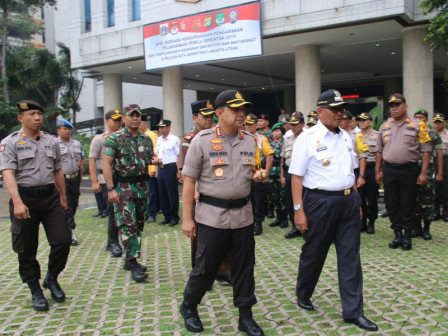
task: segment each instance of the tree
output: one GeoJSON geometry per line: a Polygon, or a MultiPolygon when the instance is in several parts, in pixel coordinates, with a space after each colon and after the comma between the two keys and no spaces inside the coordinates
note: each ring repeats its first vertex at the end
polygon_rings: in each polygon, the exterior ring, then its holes
{"type": "Polygon", "coordinates": [[[428,33],[426,36],[426,40],[430,41],[431,49],[433,50],[441,48],[448,51],[448,0],[423,0],[420,7],[425,15],[426,15],[432,12],[439,12],[436,16],[430,19],[430,24],[428,28],[428,33]]]}
{"type": "Polygon", "coordinates": [[[3,98],[8,104],[10,100],[8,86],[8,81],[6,63],[6,58],[10,33],[15,32],[15,36],[22,39],[22,41],[40,31],[41,27],[37,24],[28,11],[28,9],[32,11],[42,7],[47,4],[52,6],[56,5],[56,0],[0,0],[0,7],[2,11],[1,37],[0,66],[0,70],[3,98]],[[12,12],[16,13],[15,15],[11,15],[12,12]]]}

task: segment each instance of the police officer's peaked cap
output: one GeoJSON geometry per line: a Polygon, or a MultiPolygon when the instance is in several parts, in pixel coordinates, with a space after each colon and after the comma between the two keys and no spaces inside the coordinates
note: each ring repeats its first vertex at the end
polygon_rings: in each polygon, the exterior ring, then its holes
{"type": "Polygon", "coordinates": [[[435,121],[444,121],[445,119],[445,117],[443,113],[437,112],[439,113],[435,113],[432,120],[435,121]]]}
{"type": "Polygon", "coordinates": [[[56,123],[56,127],[67,127],[74,128],[74,125],[67,120],[63,118],[58,118],[56,123]]]}
{"type": "Polygon", "coordinates": [[[157,126],[160,127],[166,127],[171,125],[171,121],[169,120],[167,120],[163,119],[162,121],[161,119],[157,126]]]}
{"type": "Polygon", "coordinates": [[[289,124],[296,125],[304,122],[304,119],[301,117],[292,117],[289,122],[289,124]]]}
{"type": "Polygon", "coordinates": [[[42,112],[43,113],[44,112],[44,108],[41,105],[34,101],[30,100],[24,100],[16,103],[19,113],[20,113],[31,110],[38,110],[42,112]]]}
{"type": "Polygon", "coordinates": [[[138,112],[141,116],[142,113],[138,104],[132,104],[128,105],[127,104],[124,108],[123,106],[123,111],[124,115],[130,116],[134,111],[138,112]]]}
{"type": "Polygon", "coordinates": [[[205,116],[211,115],[214,113],[214,109],[212,103],[208,100],[202,100],[191,103],[192,115],[201,114],[205,116]]]}
{"type": "Polygon", "coordinates": [[[225,90],[220,93],[216,98],[214,103],[214,107],[217,108],[221,107],[226,106],[233,108],[235,108],[247,105],[251,107],[252,103],[244,100],[243,96],[239,91],[235,90],[232,90],[228,89],[230,90],[225,90]]]}
{"type": "Polygon", "coordinates": [[[281,134],[285,134],[284,124],[283,122],[279,122],[275,124],[274,124],[271,129],[273,131],[277,129],[281,129],[279,130],[283,133],[281,134]]]}
{"type": "Polygon", "coordinates": [[[341,105],[346,104],[346,103],[343,99],[341,94],[337,90],[333,89],[331,89],[324,91],[319,97],[317,102],[317,106],[328,106],[333,107],[341,105]]]}
{"type": "Polygon", "coordinates": [[[307,118],[311,118],[309,117],[313,116],[317,117],[318,116],[317,111],[313,111],[315,110],[311,111],[308,115],[307,118]]]}
{"type": "Polygon", "coordinates": [[[105,120],[109,120],[107,119],[112,118],[113,120],[117,120],[122,118],[122,116],[119,110],[117,109],[113,110],[109,110],[105,115],[105,120]]]}
{"type": "Polygon", "coordinates": [[[372,120],[372,119],[371,115],[367,112],[362,112],[361,114],[357,116],[357,120],[372,120]]]}
{"type": "Polygon", "coordinates": [[[251,125],[255,124],[257,120],[257,117],[253,114],[248,114],[245,119],[244,124],[251,125]]]}
{"type": "Polygon", "coordinates": [[[424,109],[421,109],[417,110],[414,114],[414,118],[417,115],[424,115],[427,119],[428,117],[428,111],[424,109]]]}
{"type": "Polygon", "coordinates": [[[318,121],[318,118],[314,116],[312,116],[308,118],[308,122],[305,124],[309,125],[311,124],[316,125],[318,121]]]}
{"type": "Polygon", "coordinates": [[[353,115],[347,110],[346,110],[343,115],[343,119],[352,119],[353,117],[353,115]]]}
{"type": "Polygon", "coordinates": [[[405,97],[402,94],[396,93],[390,96],[388,100],[388,104],[396,103],[398,104],[405,103],[406,101],[405,97]]]}

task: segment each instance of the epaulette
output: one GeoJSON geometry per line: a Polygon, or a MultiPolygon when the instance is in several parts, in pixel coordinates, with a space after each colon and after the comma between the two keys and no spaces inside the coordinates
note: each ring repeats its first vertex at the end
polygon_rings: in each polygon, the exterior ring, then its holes
{"type": "Polygon", "coordinates": [[[185,140],[190,141],[194,138],[196,134],[192,132],[191,132],[186,135],[184,137],[185,140]]]}
{"type": "Polygon", "coordinates": [[[246,136],[256,137],[254,135],[244,130],[240,130],[245,136],[248,135],[246,136]]]}
{"type": "Polygon", "coordinates": [[[214,133],[214,129],[212,128],[210,129],[205,129],[201,131],[198,133],[196,134],[201,136],[208,135],[214,133]]]}

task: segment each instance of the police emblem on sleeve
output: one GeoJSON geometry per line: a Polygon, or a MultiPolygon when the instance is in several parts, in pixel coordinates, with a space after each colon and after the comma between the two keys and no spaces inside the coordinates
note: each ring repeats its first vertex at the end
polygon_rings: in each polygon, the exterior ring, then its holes
{"type": "Polygon", "coordinates": [[[214,172],[215,176],[218,177],[223,177],[224,175],[224,169],[220,167],[219,167],[215,169],[214,172]]]}
{"type": "Polygon", "coordinates": [[[0,152],[3,152],[4,151],[6,146],[3,144],[1,145],[0,146],[0,152]]]}

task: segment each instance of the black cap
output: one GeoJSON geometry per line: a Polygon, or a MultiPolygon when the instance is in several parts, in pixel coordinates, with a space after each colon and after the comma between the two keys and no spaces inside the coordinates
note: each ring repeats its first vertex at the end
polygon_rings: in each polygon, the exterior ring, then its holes
{"type": "Polygon", "coordinates": [[[162,119],[164,120],[160,120],[157,126],[160,127],[164,127],[171,126],[171,121],[169,120],[162,119]]]}
{"type": "Polygon", "coordinates": [[[105,120],[109,120],[107,119],[112,118],[114,120],[121,119],[122,117],[119,110],[117,109],[115,110],[109,110],[105,115],[105,120]]]}
{"type": "Polygon", "coordinates": [[[357,116],[357,120],[373,120],[371,116],[368,112],[362,112],[361,114],[357,116]]]}
{"type": "Polygon", "coordinates": [[[20,113],[31,110],[38,110],[44,113],[44,110],[42,106],[36,102],[31,100],[24,100],[16,103],[19,113],[20,113]]]}
{"type": "Polygon", "coordinates": [[[205,116],[212,115],[214,112],[213,106],[209,100],[202,100],[191,103],[192,115],[201,114],[205,116]]]}
{"type": "Polygon", "coordinates": [[[257,117],[253,114],[248,114],[245,119],[244,124],[251,125],[255,124],[257,120],[257,117]]]}
{"type": "Polygon", "coordinates": [[[317,106],[328,106],[333,107],[341,105],[346,104],[338,90],[332,89],[331,89],[324,91],[319,97],[317,102],[317,106]]]}
{"type": "Polygon", "coordinates": [[[258,116],[258,119],[269,120],[269,116],[266,114],[262,114],[258,116]]]}
{"type": "Polygon", "coordinates": [[[147,115],[142,115],[141,117],[141,121],[147,122],[148,120],[148,119],[147,115]]]}
{"type": "Polygon", "coordinates": [[[313,111],[315,110],[311,111],[308,115],[307,118],[311,118],[309,117],[313,116],[317,117],[318,116],[317,111],[313,111]]]}
{"type": "Polygon", "coordinates": [[[347,109],[345,112],[344,110],[343,119],[352,119],[353,117],[353,116],[347,109]]]}
{"type": "Polygon", "coordinates": [[[405,103],[406,101],[406,100],[402,94],[396,93],[390,96],[388,100],[388,104],[396,103],[398,104],[405,103]]]}
{"type": "Polygon", "coordinates": [[[215,108],[226,106],[233,108],[241,107],[242,106],[247,105],[251,106],[253,104],[249,102],[244,100],[243,96],[239,91],[235,90],[224,90],[216,97],[214,105],[215,108]]]}
{"type": "Polygon", "coordinates": [[[444,121],[445,119],[445,117],[443,113],[437,112],[439,113],[435,113],[432,120],[434,121],[432,122],[437,121],[444,121]]]}

